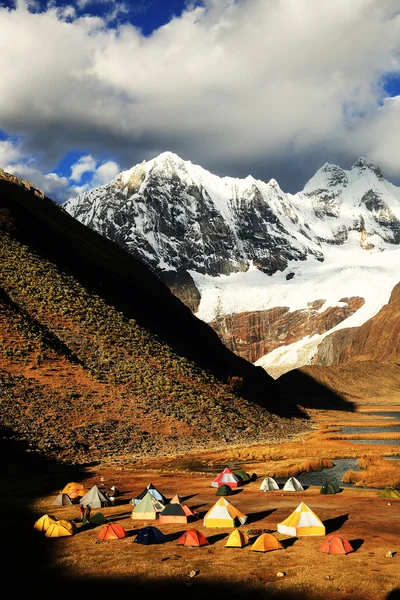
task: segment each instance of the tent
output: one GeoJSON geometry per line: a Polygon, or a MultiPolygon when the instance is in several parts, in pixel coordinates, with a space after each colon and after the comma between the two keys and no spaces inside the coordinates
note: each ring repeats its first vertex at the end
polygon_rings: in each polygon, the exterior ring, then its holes
{"type": "Polygon", "coordinates": [[[279,487],[276,481],[272,477],[266,476],[263,480],[260,486],[260,491],[262,491],[267,492],[265,491],[279,490],[279,487]]]}
{"type": "Polygon", "coordinates": [[[239,477],[242,481],[244,483],[248,483],[251,481],[251,477],[249,473],[242,471],[237,471],[233,474],[239,477]]]}
{"type": "Polygon", "coordinates": [[[126,537],[127,535],[125,530],[120,524],[111,522],[105,525],[101,530],[98,536],[99,539],[106,541],[116,539],[120,539],[126,537]]]}
{"type": "Polygon", "coordinates": [[[88,491],[88,489],[82,484],[75,482],[69,482],[61,491],[60,493],[68,494],[68,496],[72,499],[73,499],[84,496],[88,491]]]}
{"type": "Polygon", "coordinates": [[[236,475],[227,467],[213,480],[210,487],[214,487],[218,488],[220,485],[225,484],[232,488],[236,488],[243,485],[241,478],[236,475]]]}
{"type": "Polygon", "coordinates": [[[225,484],[223,484],[217,488],[216,495],[219,496],[225,496],[232,495],[233,493],[233,491],[231,487],[225,484]]]}
{"type": "Polygon", "coordinates": [[[198,513],[186,505],[183,505],[179,496],[175,495],[170,502],[159,514],[159,523],[187,523],[191,520],[194,520],[198,518],[198,513]]]}
{"type": "Polygon", "coordinates": [[[54,515],[45,514],[37,520],[34,524],[34,529],[35,529],[42,532],[46,532],[50,525],[58,521],[57,517],[53,516],[54,515]]]}
{"type": "Polygon", "coordinates": [[[335,534],[332,534],[326,538],[323,543],[319,549],[322,553],[323,552],[330,554],[347,554],[355,550],[346,539],[339,535],[335,534]]]}
{"type": "Polygon", "coordinates": [[[254,551],[265,552],[280,549],[284,549],[281,543],[274,535],[267,533],[263,533],[259,535],[251,547],[250,550],[254,551]]]}
{"type": "Polygon", "coordinates": [[[400,498],[400,494],[396,489],[391,487],[388,487],[379,492],[378,496],[381,498],[400,498]]]}
{"type": "Polygon", "coordinates": [[[168,504],[167,503],[167,498],[151,483],[149,483],[147,487],[136,497],[130,500],[130,504],[134,504],[137,505],[146,495],[149,492],[153,497],[164,505],[168,504]]]}
{"type": "Polygon", "coordinates": [[[53,502],[53,505],[60,506],[66,506],[71,505],[73,504],[71,499],[68,494],[64,493],[59,493],[53,502]]]}
{"type": "Polygon", "coordinates": [[[132,510],[131,518],[135,520],[137,519],[152,520],[156,520],[159,513],[165,508],[164,505],[155,498],[153,496],[149,490],[146,494],[132,510]]]}
{"type": "Polygon", "coordinates": [[[82,522],[80,528],[93,528],[99,525],[108,523],[108,519],[101,512],[97,512],[92,516],[82,522]]]}
{"type": "Polygon", "coordinates": [[[147,526],[139,531],[134,541],[136,543],[145,544],[143,545],[158,544],[165,543],[167,540],[166,536],[158,529],[152,526],[147,526]]]}
{"type": "Polygon", "coordinates": [[[54,537],[59,537],[70,536],[76,533],[77,529],[76,525],[72,521],[62,520],[58,520],[49,526],[45,533],[45,537],[53,538],[54,537]]]}
{"type": "Polygon", "coordinates": [[[246,546],[249,542],[249,540],[247,534],[243,531],[239,529],[234,529],[230,534],[225,545],[225,547],[242,547],[246,546]]]}
{"type": "Polygon", "coordinates": [[[80,504],[85,506],[89,505],[93,508],[97,508],[107,506],[111,504],[110,500],[107,494],[99,490],[98,486],[94,485],[80,500],[80,504]]]}
{"type": "Polygon", "coordinates": [[[290,477],[285,484],[283,488],[283,491],[304,491],[304,489],[300,482],[294,477],[290,477]]]}
{"type": "Polygon", "coordinates": [[[306,536],[325,535],[325,527],[321,521],[313,511],[302,501],[291,515],[277,526],[278,532],[291,536],[306,536]]]}
{"type": "Polygon", "coordinates": [[[205,527],[236,527],[245,524],[247,520],[247,515],[245,515],[235,507],[225,498],[221,497],[209,510],[204,517],[203,522],[205,527]]]}
{"type": "Polygon", "coordinates": [[[194,529],[190,529],[183,533],[177,541],[177,545],[180,545],[188,547],[199,547],[209,545],[208,541],[204,534],[198,530],[194,529]]]}
{"type": "Polygon", "coordinates": [[[321,487],[320,492],[322,494],[335,494],[340,492],[341,491],[339,486],[336,482],[332,481],[328,481],[321,487]]]}

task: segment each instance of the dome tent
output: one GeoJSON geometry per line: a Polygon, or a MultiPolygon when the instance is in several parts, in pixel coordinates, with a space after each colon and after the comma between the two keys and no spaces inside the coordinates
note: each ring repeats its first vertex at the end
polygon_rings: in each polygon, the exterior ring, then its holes
{"type": "Polygon", "coordinates": [[[159,544],[165,543],[167,541],[167,537],[157,528],[153,526],[147,526],[140,530],[136,537],[134,541],[135,543],[139,543],[144,545],[159,544]]]}
{"type": "Polygon", "coordinates": [[[230,534],[225,545],[225,547],[242,547],[246,546],[249,542],[249,540],[247,534],[243,531],[239,529],[234,529],[230,534]]]}
{"type": "Polygon", "coordinates": [[[268,477],[265,477],[260,486],[260,491],[264,491],[264,492],[268,491],[272,491],[279,490],[279,487],[276,481],[272,477],[266,476],[268,477]]]}
{"type": "Polygon", "coordinates": [[[219,496],[228,496],[233,494],[234,493],[231,487],[225,484],[223,484],[217,488],[216,495],[219,496]]]}
{"type": "Polygon", "coordinates": [[[41,517],[34,523],[34,527],[37,531],[46,532],[50,525],[58,521],[57,517],[53,515],[46,514],[41,517]]]}
{"type": "Polygon", "coordinates": [[[51,538],[56,537],[60,537],[71,536],[75,534],[77,530],[76,524],[71,521],[63,520],[58,520],[49,526],[45,533],[45,537],[51,538]]]}
{"type": "Polygon", "coordinates": [[[300,491],[304,491],[304,489],[301,483],[294,477],[290,477],[286,482],[283,487],[283,491],[294,491],[292,492],[300,491]]]}
{"type": "Polygon", "coordinates": [[[328,481],[321,487],[320,492],[322,494],[335,494],[340,492],[341,490],[338,484],[334,481],[328,481]]]}
{"type": "Polygon", "coordinates": [[[267,533],[262,533],[255,541],[249,550],[256,551],[265,552],[280,549],[284,549],[281,543],[274,535],[267,533]]]}
{"type": "Polygon", "coordinates": [[[206,537],[203,533],[196,529],[190,529],[183,533],[177,541],[177,545],[189,547],[199,547],[209,545],[209,543],[206,537]]]}
{"type": "Polygon", "coordinates": [[[326,538],[323,543],[319,549],[319,551],[324,552],[330,554],[347,554],[354,551],[354,550],[350,543],[346,539],[339,535],[335,534],[332,534],[326,538]]]}
{"type": "Polygon", "coordinates": [[[110,522],[103,527],[99,533],[98,538],[106,541],[114,539],[120,539],[126,537],[127,535],[126,531],[120,524],[116,523],[110,522]]]}

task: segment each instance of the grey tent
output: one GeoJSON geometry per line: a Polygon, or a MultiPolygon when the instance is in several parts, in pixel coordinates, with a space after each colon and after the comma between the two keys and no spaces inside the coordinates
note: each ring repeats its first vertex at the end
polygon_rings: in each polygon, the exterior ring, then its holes
{"type": "Polygon", "coordinates": [[[61,493],[60,492],[53,502],[53,505],[60,506],[65,506],[72,505],[73,503],[71,499],[68,495],[69,494],[61,493]]]}
{"type": "Polygon", "coordinates": [[[279,490],[279,487],[276,481],[272,477],[268,476],[266,477],[265,477],[260,486],[260,491],[262,491],[267,492],[265,491],[279,490]]]}
{"type": "Polygon", "coordinates": [[[97,508],[112,505],[109,496],[105,493],[100,491],[97,485],[94,485],[80,500],[80,504],[85,506],[89,505],[93,508],[97,508]]]}
{"type": "Polygon", "coordinates": [[[294,477],[290,477],[285,484],[283,488],[283,491],[295,491],[293,492],[300,491],[304,491],[304,489],[301,483],[294,477]]]}

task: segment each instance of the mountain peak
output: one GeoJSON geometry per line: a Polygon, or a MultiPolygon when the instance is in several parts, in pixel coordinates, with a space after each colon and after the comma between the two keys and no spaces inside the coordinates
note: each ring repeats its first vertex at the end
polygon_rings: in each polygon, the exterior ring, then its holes
{"type": "Polygon", "coordinates": [[[364,171],[369,170],[373,172],[378,178],[378,179],[382,179],[383,177],[380,168],[374,164],[368,161],[365,157],[362,156],[358,158],[358,159],[351,168],[351,170],[356,169],[360,171],[364,171]]]}

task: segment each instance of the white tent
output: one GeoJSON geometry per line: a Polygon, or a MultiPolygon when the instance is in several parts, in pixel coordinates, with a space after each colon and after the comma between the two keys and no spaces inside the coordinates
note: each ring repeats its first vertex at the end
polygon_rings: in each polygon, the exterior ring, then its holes
{"type": "Polygon", "coordinates": [[[283,491],[295,491],[293,492],[300,491],[304,491],[304,489],[301,483],[294,477],[290,477],[285,484],[283,488],[283,491]]]}
{"type": "Polygon", "coordinates": [[[67,495],[69,494],[61,493],[57,495],[57,496],[53,502],[53,505],[62,506],[71,505],[73,504],[71,498],[67,495]]]}
{"type": "Polygon", "coordinates": [[[325,527],[322,522],[312,510],[302,501],[292,514],[286,519],[277,525],[277,531],[283,534],[291,536],[305,536],[309,535],[313,536],[318,535],[325,535],[325,527]]]}
{"type": "Polygon", "coordinates": [[[248,517],[233,505],[225,498],[221,497],[209,510],[204,517],[203,521],[204,527],[237,527],[246,523],[248,517]]]}
{"type": "Polygon", "coordinates": [[[279,490],[279,487],[276,481],[271,477],[267,476],[268,477],[265,477],[260,486],[260,491],[265,491],[263,492],[274,490],[279,490]]]}
{"type": "Polygon", "coordinates": [[[80,504],[85,506],[89,505],[93,508],[97,508],[107,506],[111,504],[109,497],[107,494],[100,491],[97,485],[94,485],[80,500],[80,504]]]}

